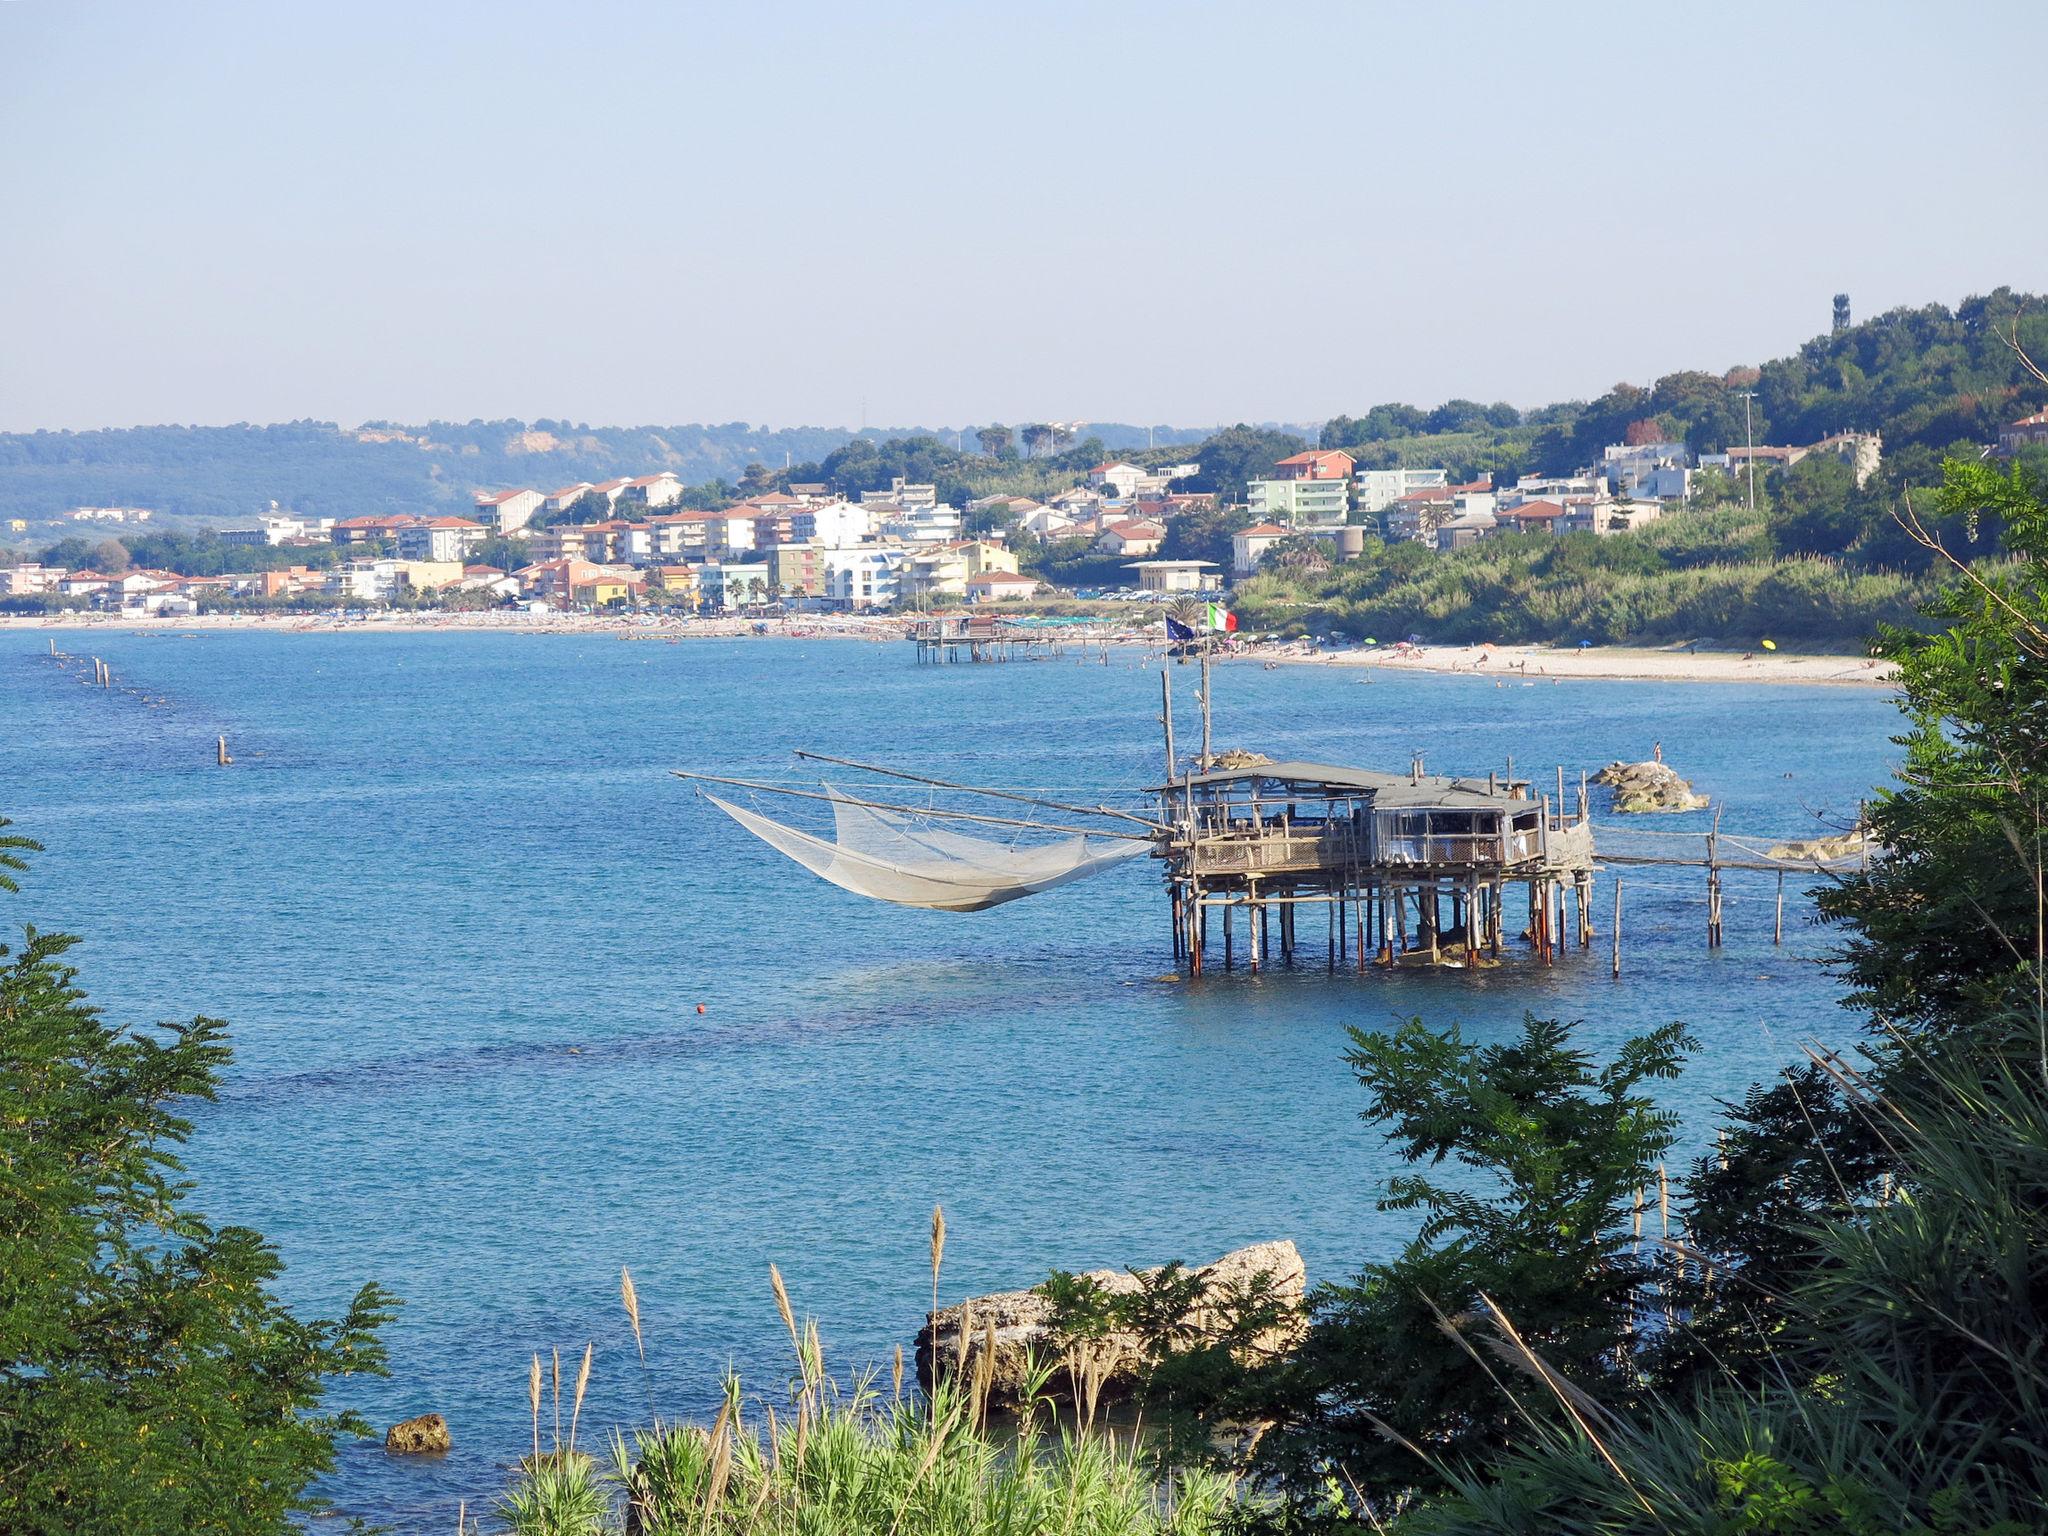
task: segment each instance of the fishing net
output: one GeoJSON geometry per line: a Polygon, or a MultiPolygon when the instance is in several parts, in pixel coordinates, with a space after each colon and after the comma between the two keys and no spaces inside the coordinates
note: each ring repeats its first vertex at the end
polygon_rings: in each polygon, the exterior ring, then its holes
{"type": "Polygon", "coordinates": [[[1070,835],[1051,842],[1017,845],[960,833],[909,813],[853,800],[827,787],[834,811],[834,835],[830,840],[785,824],[707,793],[706,798],[763,841],[826,880],[856,894],[911,907],[950,911],[978,911],[1082,879],[1151,850],[1150,840],[1120,836],[1070,835]]]}

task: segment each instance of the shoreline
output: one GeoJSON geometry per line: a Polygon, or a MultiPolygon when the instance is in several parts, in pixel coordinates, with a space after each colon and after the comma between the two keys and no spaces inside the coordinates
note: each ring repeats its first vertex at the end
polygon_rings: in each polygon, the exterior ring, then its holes
{"type": "MultiPolygon", "coordinates": [[[[1895,688],[1897,675],[1892,663],[1853,655],[1820,653],[1701,651],[1683,646],[1556,648],[1545,644],[1389,647],[1320,651],[1297,642],[1249,648],[1218,660],[1230,665],[1309,665],[1374,672],[1491,677],[1501,687],[1566,681],[1760,683],[1844,687],[1895,688]]],[[[115,633],[170,636],[247,632],[400,634],[481,633],[590,636],[610,634],[629,639],[854,639],[872,642],[901,641],[905,616],[820,615],[774,620],[648,617],[488,612],[388,614],[348,623],[302,615],[216,615],[138,619],[100,615],[0,617],[0,633],[115,633]]],[[[1160,639],[1110,622],[1075,642],[1162,650],[1160,639]]]]}
{"type": "Polygon", "coordinates": [[[1422,646],[1403,653],[1384,648],[1284,658],[1297,663],[1396,673],[1425,673],[1489,677],[1502,686],[1540,686],[1544,681],[1587,680],[1607,681],[1756,683],[1891,689],[1897,686],[1895,665],[1875,658],[1823,653],[1696,651],[1680,646],[1664,648],[1624,647],[1556,648],[1539,644],[1515,645],[1422,646]]]}

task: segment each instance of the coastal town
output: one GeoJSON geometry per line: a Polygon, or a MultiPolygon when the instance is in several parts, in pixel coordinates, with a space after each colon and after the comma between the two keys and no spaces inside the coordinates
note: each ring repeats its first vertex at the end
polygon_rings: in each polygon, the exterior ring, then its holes
{"type": "MultiPolygon", "coordinates": [[[[1455,481],[1447,467],[1361,467],[1347,451],[1310,449],[1279,459],[1225,506],[1214,493],[1175,489],[1201,473],[1199,463],[1154,465],[1107,459],[1046,500],[1000,493],[947,505],[934,485],[894,477],[885,488],[846,492],[828,483],[792,482],[713,509],[685,505],[686,485],[673,471],[560,486],[478,489],[468,516],[428,513],[316,517],[278,508],[213,535],[224,546],[265,550],[249,570],[202,573],[20,563],[0,567],[0,602],[14,609],[176,618],[239,608],[467,607],[570,613],[654,610],[693,616],[753,617],[771,613],[887,614],[1070,598],[1164,599],[1219,590],[1259,574],[1280,549],[1315,547],[1329,564],[1358,556],[1370,538],[1452,551],[1509,533],[1613,535],[1641,529],[1687,508],[1703,473],[1734,483],[1823,454],[1844,460],[1860,486],[1879,470],[1883,444],[1877,432],[1841,432],[1805,446],[1760,445],[1694,455],[1682,441],[1643,440],[1614,444],[1575,474],[1455,481]],[[1175,547],[1183,518],[1225,513],[1229,558],[1202,558],[1175,547]],[[1116,579],[1069,589],[1047,579],[1045,553],[1054,548],[1082,551],[1116,579]]],[[[115,531],[149,521],[148,508],[74,508],[71,522],[115,531]]],[[[2048,411],[2011,422],[1995,451],[2007,453],[2048,440],[2048,411]]]]}

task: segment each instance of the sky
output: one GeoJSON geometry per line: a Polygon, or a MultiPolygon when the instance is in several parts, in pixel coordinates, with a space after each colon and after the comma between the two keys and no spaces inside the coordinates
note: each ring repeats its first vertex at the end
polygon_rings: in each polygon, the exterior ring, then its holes
{"type": "Polygon", "coordinates": [[[1833,293],[1848,291],[1858,316],[2011,286],[2048,291],[2048,128],[2029,83],[2048,37],[2048,5],[1856,3],[1119,3],[520,3],[516,0],[180,5],[0,0],[0,430],[236,421],[557,418],[606,424],[949,425],[1042,419],[1176,424],[1319,420],[1387,400],[1504,399],[1525,406],[1781,355],[1827,327],[1833,293]]]}

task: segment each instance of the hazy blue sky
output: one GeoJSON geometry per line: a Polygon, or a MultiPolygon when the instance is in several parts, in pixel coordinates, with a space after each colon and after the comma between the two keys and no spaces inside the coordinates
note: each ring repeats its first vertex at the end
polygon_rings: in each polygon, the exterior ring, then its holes
{"type": "Polygon", "coordinates": [[[578,3],[113,4],[0,2],[0,428],[239,420],[553,416],[596,422],[951,423],[997,419],[1314,420],[1388,399],[1507,398],[1523,405],[1782,353],[1825,326],[1832,293],[1848,289],[1859,316],[2012,284],[2048,290],[2048,125],[2033,87],[2048,40],[2048,4],[1230,4],[578,3]]]}

